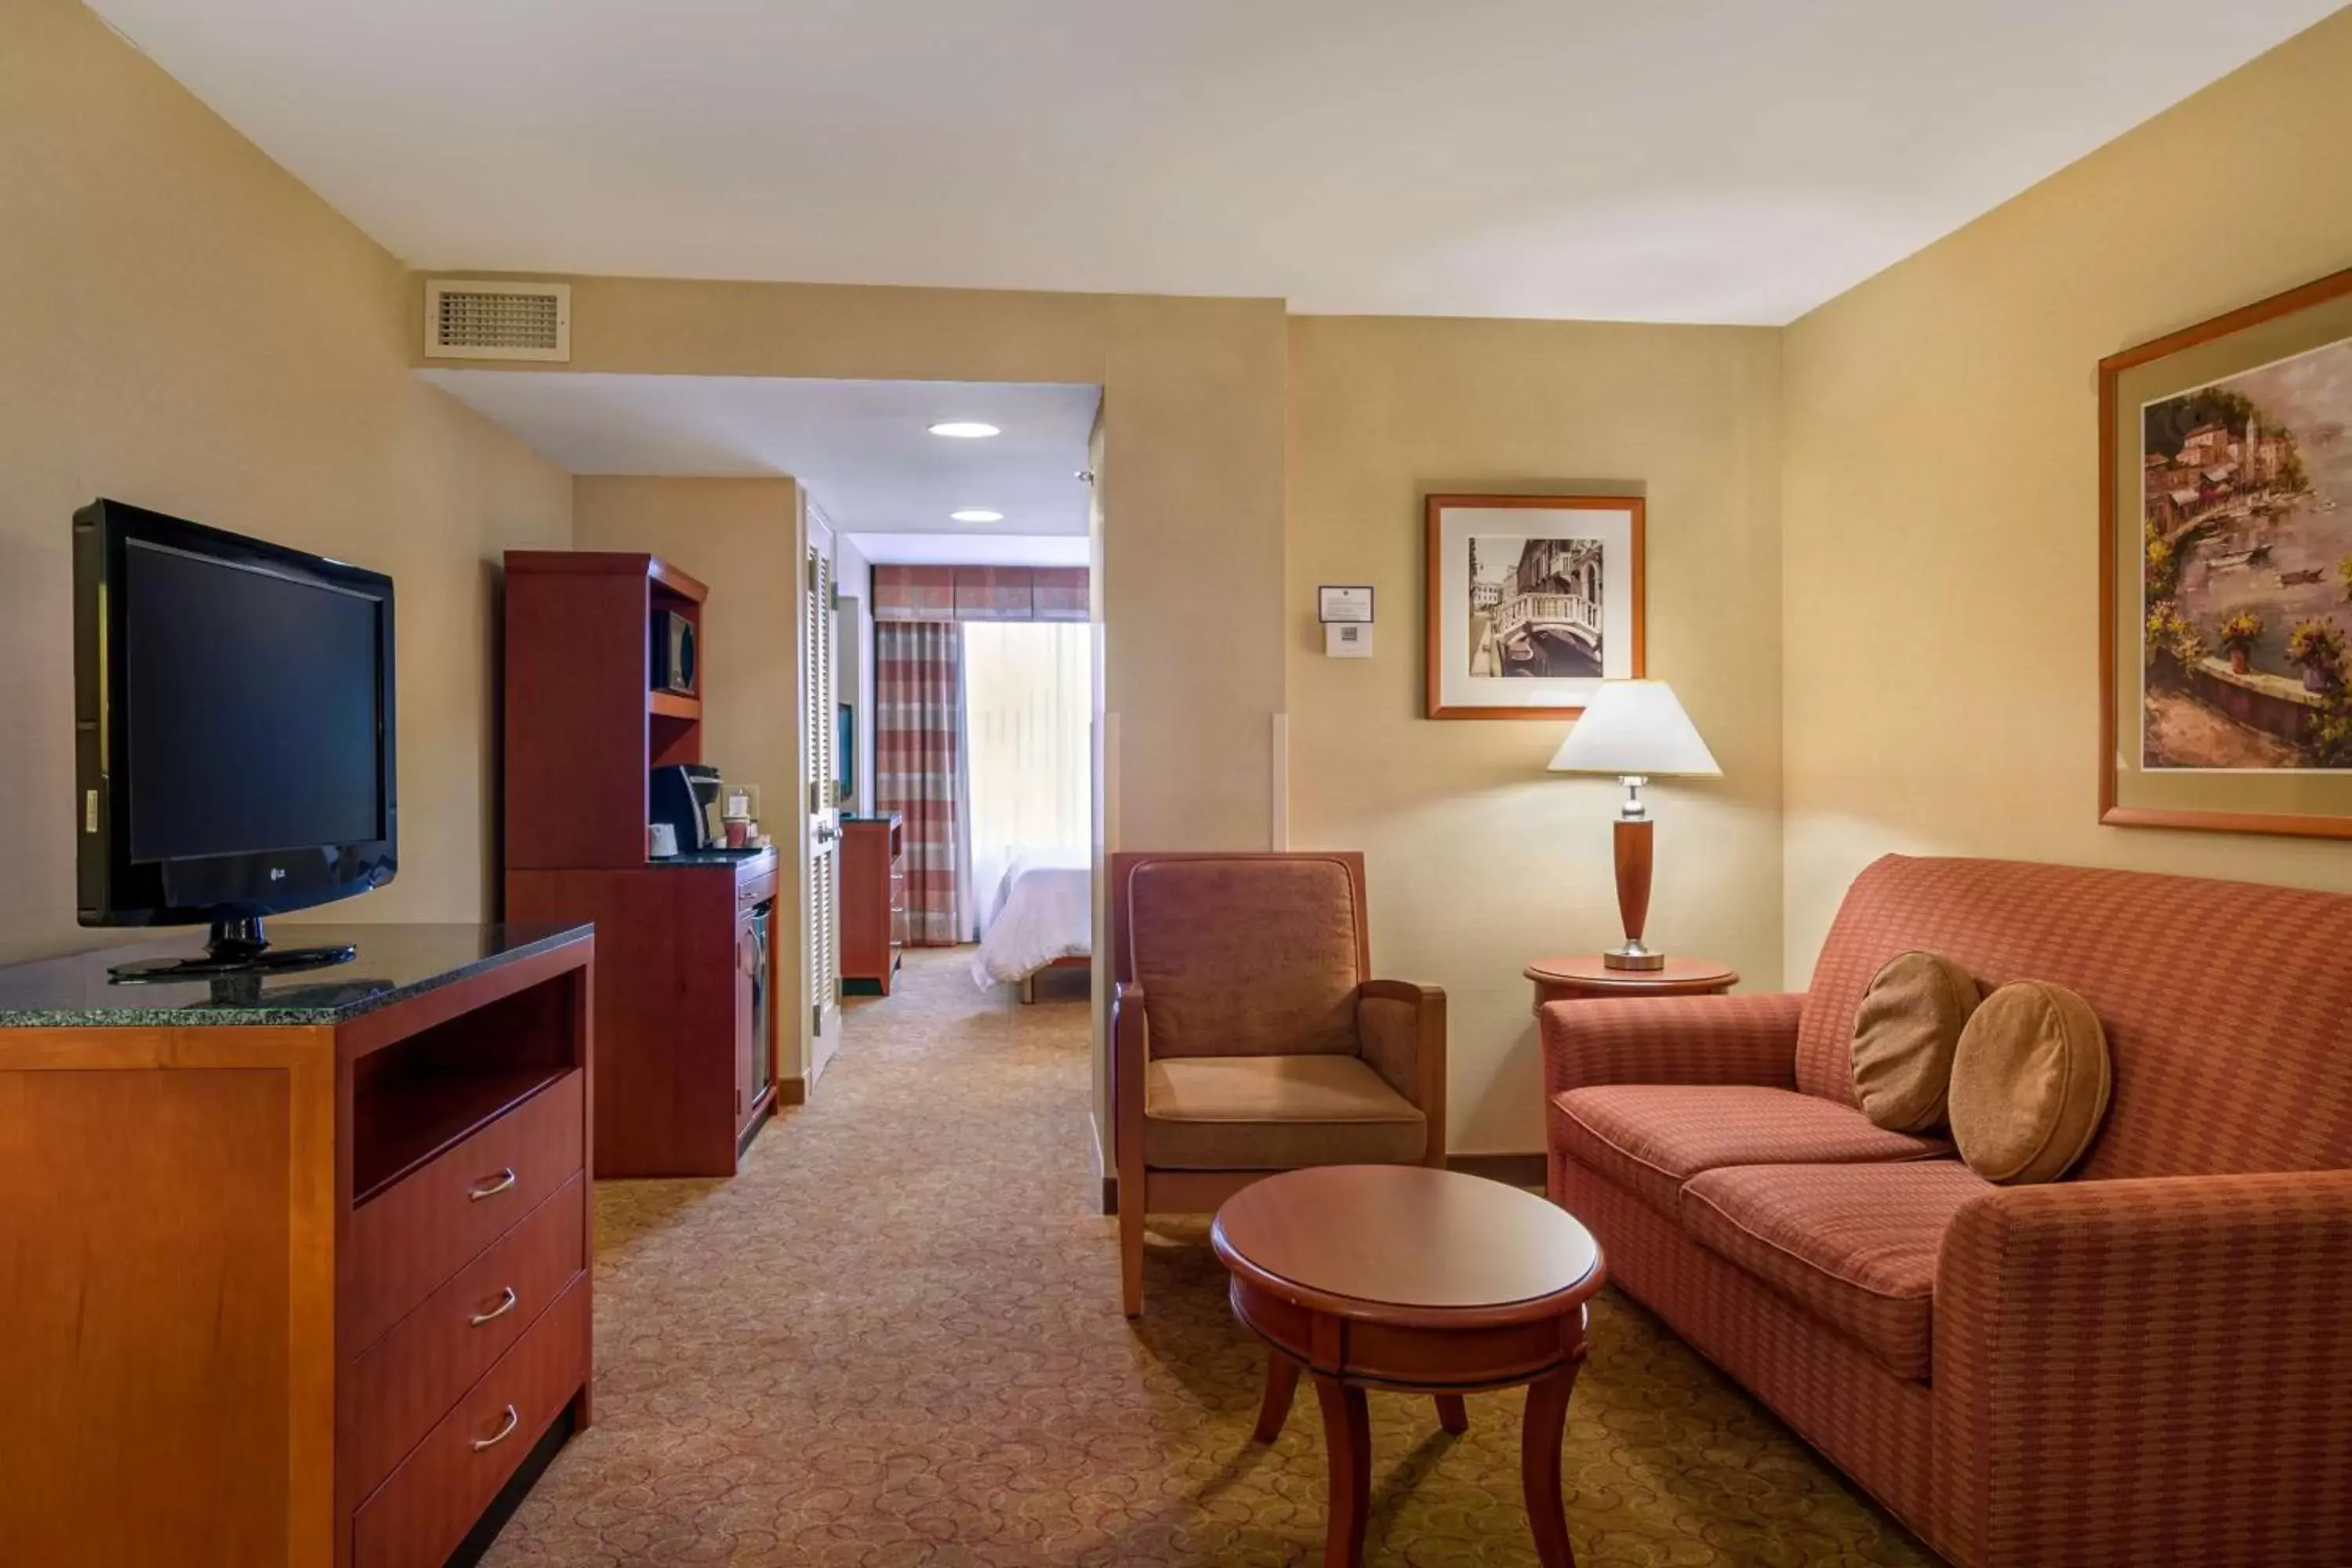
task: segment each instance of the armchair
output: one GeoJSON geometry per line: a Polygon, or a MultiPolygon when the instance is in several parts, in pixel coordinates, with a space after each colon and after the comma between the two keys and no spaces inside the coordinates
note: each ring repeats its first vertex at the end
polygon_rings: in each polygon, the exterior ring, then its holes
{"type": "Polygon", "coordinates": [[[1144,1218],[1147,1213],[1207,1213],[1249,1183],[1279,1170],[1338,1163],[1444,1164],[1445,997],[1437,988],[1370,978],[1362,856],[1355,852],[1259,853],[1116,854],[1109,868],[1114,979],[1110,1088],[1117,1165],[1123,1310],[1131,1317],[1141,1312],[1144,1218]]]}

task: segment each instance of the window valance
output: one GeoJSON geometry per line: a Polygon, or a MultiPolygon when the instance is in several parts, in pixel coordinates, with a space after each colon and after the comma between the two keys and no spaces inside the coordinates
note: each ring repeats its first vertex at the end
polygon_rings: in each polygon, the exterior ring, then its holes
{"type": "Polygon", "coordinates": [[[1088,618],[1089,574],[1087,568],[879,565],[873,568],[873,614],[877,620],[919,621],[1084,621],[1088,618]]]}

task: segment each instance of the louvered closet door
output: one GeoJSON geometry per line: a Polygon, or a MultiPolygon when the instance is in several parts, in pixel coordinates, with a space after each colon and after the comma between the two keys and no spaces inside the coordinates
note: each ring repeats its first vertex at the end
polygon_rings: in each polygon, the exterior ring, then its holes
{"type": "Polygon", "coordinates": [[[813,1068],[820,1070],[837,1043],[840,984],[837,829],[834,590],[830,534],[812,515],[806,563],[803,637],[802,722],[806,771],[803,788],[809,818],[810,869],[805,923],[814,1037],[813,1068]]]}

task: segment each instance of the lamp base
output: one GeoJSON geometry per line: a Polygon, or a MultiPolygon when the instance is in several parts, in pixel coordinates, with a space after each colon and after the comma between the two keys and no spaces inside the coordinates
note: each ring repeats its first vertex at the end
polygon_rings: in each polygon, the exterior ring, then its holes
{"type": "Polygon", "coordinates": [[[1650,972],[1664,969],[1666,960],[1664,953],[1645,948],[1638,940],[1630,940],[1619,948],[1607,951],[1601,955],[1604,967],[1613,970],[1638,972],[1650,972]]]}

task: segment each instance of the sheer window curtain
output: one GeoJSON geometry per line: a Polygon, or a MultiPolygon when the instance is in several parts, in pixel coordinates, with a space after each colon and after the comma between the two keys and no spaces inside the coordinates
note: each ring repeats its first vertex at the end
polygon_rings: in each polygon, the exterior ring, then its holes
{"type": "Polygon", "coordinates": [[[1005,874],[1020,858],[1083,856],[1090,851],[1091,627],[1084,623],[971,621],[963,624],[965,731],[968,739],[970,839],[978,927],[984,930],[1000,902],[1005,874]]]}

